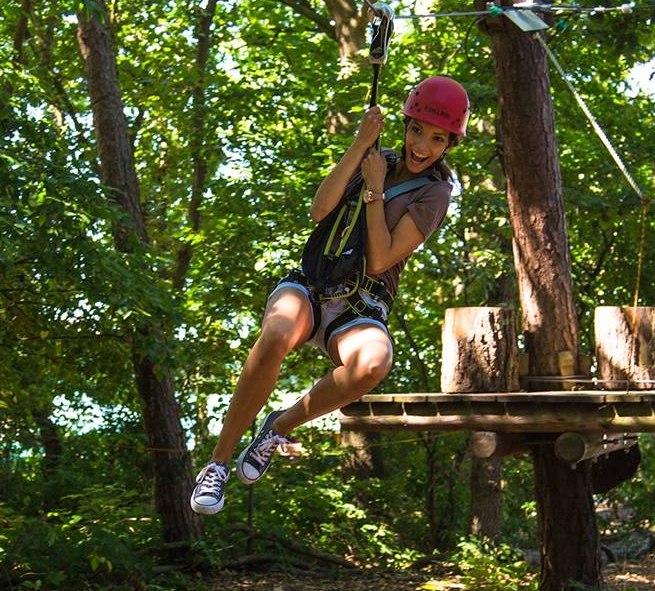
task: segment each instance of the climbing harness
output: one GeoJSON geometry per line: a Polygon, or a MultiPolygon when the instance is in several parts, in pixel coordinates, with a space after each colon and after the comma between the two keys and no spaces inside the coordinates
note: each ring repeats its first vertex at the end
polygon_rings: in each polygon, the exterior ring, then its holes
{"type": "MultiPolygon", "coordinates": [[[[340,204],[318,224],[308,239],[302,254],[302,271],[315,292],[323,298],[349,297],[357,292],[360,279],[365,276],[365,264],[366,220],[363,204],[363,195],[365,190],[361,175],[348,186],[340,204]],[[354,285],[348,285],[347,280],[354,276],[358,278],[354,285]]],[[[393,10],[387,5],[381,2],[371,4],[367,1],[372,32],[369,60],[373,67],[373,79],[371,92],[370,107],[376,105],[379,76],[381,67],[387,61],[390,39],[393,32],[393,10]]],[[[390,161],[396,157],[391,152],[384,156],[390,161]]],[[[379,150],[379,136],[374,147],[379,150]]]]}
{"type": "MultiPolygon", "coordinates": [[[[362,210],[362,184],[361,177],[357,177],[347,189],[342,204],[321,220],[307,240],[302,256],[301,270],[309,286],[323,299],[331,299],[349,297],[361,289],[369,292],[366,281],[364,252],[365,246],[365,216],[362,210]]],[[[430,175],[409,180],[389,188],[385,193],[385,205],[398,196],[416,190],[425,185],[437,181],[436,177],[430,175]]],[[[391,167],[396,163],[397,158],[393,151],[385,149],[382,153],[391,167]]]]}

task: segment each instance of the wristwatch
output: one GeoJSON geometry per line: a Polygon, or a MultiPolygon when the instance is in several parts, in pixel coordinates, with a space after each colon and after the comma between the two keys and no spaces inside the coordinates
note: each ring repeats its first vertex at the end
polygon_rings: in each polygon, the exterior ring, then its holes
{"type": "Polygon", "coordinates": [[[383,192],[379,192],[366,189],[363,196],[363,202],[367,204],[374,201],[381,200],[385,200],[385,195],[383,192]]]}

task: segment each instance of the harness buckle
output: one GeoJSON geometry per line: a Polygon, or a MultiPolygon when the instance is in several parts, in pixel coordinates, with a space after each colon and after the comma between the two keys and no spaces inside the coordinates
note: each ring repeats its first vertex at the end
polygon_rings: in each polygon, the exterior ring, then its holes
{"type": "Polygon", "coordinates": [[[384,281],[373,278],[367,275],[365,275],[362,280],[361,289],[373,297],[377,301],[384,303],[390,310],[393,300],[386,288],[384,281]]]}
{"type": "Polygon", "coordinates": [[[359,315],[364,315],[364,313],[374,308],[368,304],[362,297],[358,297],[356,298],[352,298],[356,300],[349,303],[353,310],[359,315]]]}

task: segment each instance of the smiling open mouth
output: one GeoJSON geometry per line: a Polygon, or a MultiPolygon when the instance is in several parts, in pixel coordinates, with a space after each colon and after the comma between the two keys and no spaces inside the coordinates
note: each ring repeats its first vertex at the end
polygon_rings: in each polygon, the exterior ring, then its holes
{"type": "Polygon", "coordinates": [[[417,154],[413,151],[410,151],[410,159],[413,163],[417,164],[421,164],[425,163],[428,159],[428,157],[427,156],[423,157],[417,154]]]}

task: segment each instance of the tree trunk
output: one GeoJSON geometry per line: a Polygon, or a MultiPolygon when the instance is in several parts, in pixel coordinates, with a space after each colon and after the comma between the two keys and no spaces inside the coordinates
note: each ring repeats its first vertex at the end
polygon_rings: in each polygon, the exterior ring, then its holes
{"type": "Polygon", "coordinates": [[[343,64],[354,56],[364,46],[365,33],[368,22],[366,15],[368,9],[363,3],[360,9],[360,3],[352,0],[324,0],[327,9],[334,23],[334,29],[335,35],[339,48],[339,54],[343,64]]]}
{"type": "Polygon", "coordinates": [[[482,539],[497,540],[500,534],[501,526],[502,482],[502,459],[497,457],[483,458],[472,456],[471,464],[470,488],[471,492],[470,511],[470,533],[482,539]]]}
{"type": "MultiPolygon", "coordinates": [[[[558,156],[557,151],[547,58],[545,52],[533,35],[522,31],[506,17],[486,18],[482,26],[491,35],[496,72],[508,200],[514,236],[513,246],[522,312],[522,323],[529,360],[529,373],[534,376],[559,376],[562,354],[572,360],[572,372],[577,370],[579,332],[574,304],[558,156]]],[[[574,470],[555,458],[552,445],[546,444],[534,447],[535,489],[540,528],[542,560],[541,590],[546,591],[563,591],[578,583],[599,587],[601,583],[598,534],[595,519],[590,466],[585,461],[574,470]]]]}
{"type": "Polygon", "coordinates": [[[46,512],[53,510],[58,504],[60,500],[61,490],[60,482],[61,478],[60,470],[61,466],[61,457],[63,448],[58,426],[50,419],[51,413],[37,408],[34,412],[34,419],[39,431],[39,439],[43,449],[42,464],[42,472],[44,480],[44,498],[43,505],[46,512]]]}
{"type": "Polygon", "coordinates": [[[366,29],[368,24],[367,13],[368,9],[364,3],[360,3],[353,0],[324,0],[328,12],[334,25],[334,33],[338,44],[340,61],[339,76],[339,92],[335,93],[333,103],[330,107],[328,115],[328,132],[337,134],[349,132],[352,121],[352,114],[346,110],[359,101],[363,105],[366,97],[357,97],[354,92],[361,94],[361,85],[349,84],[349,78],[360,70],[362,64],[357,62],[360,50],[364,47],[366,39],[366,29]]]}
{"type": "Polygon", "coordinates": [[[596,354],[598,366],[598,374],[604,389],[612,390],[631,389],[651,389],[655,387],[655,307],[626,307],[602,306],[595,309],[594,325],[596,354]]]}
{"type": "MultiPolygon", "coordinates": [[[[444,393],[490,392],[494,393],[518,390],[518,372],[519,362],[514,309],[499,307],[466,307],[447,309],[442,330],[442,355],[441,388],[444,393]]],[[[473,455],[471,465],[470,488],[471,492],[470,523],[471,533],[482,538],[496,539],[500,532],[500,512],[502,499],[501,476],[501,460],[498,456],[481,457],[473,455]]]]}
{"type": "MultiPolygon", "coordinates": [[[[174,396],[174,383],[168,372],[163,373],[157,368],[162,366],[151,359],[148,354],[140,354],[138,345],[133,348],[133,360],[139,393],[143,401],[143,417],[150,450],[154,477],[154,491],[155,507],[162,520],[162,535],[164,542],[189,542],[202,536],[201,522],[196,514],[191,511],[189,503],[189,496],[193,487],[192,468],[190,456],[186,446],[186,439],[181,424],[177,402],[174,396]]],[[[162,343],[163,339],[157,327],[151,326],[146,328],[142,334],[141,343],[150,337],[162,343]]],[[[172,553],[172,557],[178,560],[186,560],[186,554],[190,548],[172,553]]]]}
{"type": "MultiPolygon", "coordinates": [[[[595,309],[594,321],[595,347],[599,379],[604,390],[651,389],[655,387],[655,307],[630,307],[602,306],[595,309]]],[[[605,493],[635,476],[641,461],[641,454],[638,441],[627,451],[621,450],[600,456],[592,467],[594,493],[605,493]]]]}
{"type": "MultiPolygon", "coordinates": [[[[158,320],[154,317],[150,322],[134,327],[132,343],[133,359],[138,389],[143,405],[144,423],[151,451],[155,480],[155,503],[162,519],[163,537],[166,542],[187,542],[200,537],[202,533],[200,520],[190,509],[188,498],[192,485],[191,460],[185,445],[185,438],[174,393],[173,381],[165,359],[153,358],[153,342],[166,351],[166,338],[158,320]]],[[[103,0],[98,0],[93,7],[78,15],[78,41],[85,63],[103,181],[110,191],[110,195],[124,212],[126,221],[113,228],[116,248],[125,252],[134,251],[137,247],[147,244],[148,238],[139,196],[139,186],[119,87],[114,46],[107,9],[103,0]]]]}
{"type": "Polygon", "coordinates": [[[571,590],[580,588],[580,583],[595,589],[601,587],[600,578],[601,569],[597,527],[592,499],[593,492],[590,461],[581,462],[574,470],[555,457],[552,445],[541,445],[535,453],[534,469],[535,487],[537,491],[539,529],[541,534],[542,575],[540,589],[551,591],[571,590]]]}
{"type": "Polygon", "coordinates": [[[514,310],[510,308],[494,307],[464,307],[446,309],[442,331],[442,351],[441,390],[445,393],[490,392],[510,392],[519,390],[519,363],[514,310]]]}
{"type": "Polygon", "coordinates": [[[353,475],[359,478],[382,478],[385,472],[382,457],[382,449],[380,445],[380,433],[372,433],[360,431],[343,430],[341,433],[341,445],[347,449],[345,459],[345,470],[346,474],[353,475]]]}

